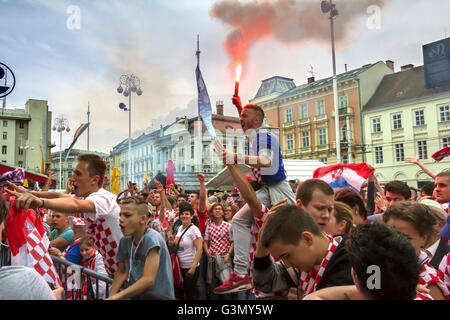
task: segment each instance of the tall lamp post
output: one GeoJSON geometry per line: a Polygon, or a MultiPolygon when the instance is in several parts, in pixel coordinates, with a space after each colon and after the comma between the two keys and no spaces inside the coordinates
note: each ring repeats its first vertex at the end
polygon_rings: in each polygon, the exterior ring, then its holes
{"type": "Polygon", "coordinates": [[[341,162],[340,138],[339,121],[338,103],[337,84],[335,53],[334,27],[333,22],[334,18],[338,16],[338,11],[336,8],[336,4],[332,4],[332,0],[327,1],[325,0],[321,4],[321,9],[323,13],[330,13],[330,17],[331,39],[332,52],[333,74],[333,87],[334,103],[335,119],[336,149],[337,163],[341,162]]]}
{"type": "Polygon", "coordinates": [[[129,98],[128,109],[123,103],[119,104],[119,108],[125,111],[129,111],[129,125],[128,156],[128,161],[129,163],[128,168],[128,172],[129,180],[132,180],[132,173],[131,166],[132,168],[131,157],[131,97],[132,93],[136,93],[139,96],[141,96],[143,92],[140,87],[140,79],[133,74],[129,75],[122,75],[120,78],[119,87],[117,88],[117,92],[125,97],[129,98]]]}
{"type": "Polygon", "coordinates": [[[67,119],[62,115],[54,119],[54,124],[52,128],[53,131],[56,131],[60,133],[60,156],[59,177],[59,189],[63,189],[62,186],[62,135],[63,131],[69,132],[70,131],[68,119],[67,119]]]}

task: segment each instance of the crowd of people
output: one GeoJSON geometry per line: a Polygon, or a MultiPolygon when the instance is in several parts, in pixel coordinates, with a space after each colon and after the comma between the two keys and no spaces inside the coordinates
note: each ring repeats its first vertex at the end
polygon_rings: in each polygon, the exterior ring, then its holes
{"type": "MultiPolygon", "coordinates": [[[[381,186],[373,172],[359,191],[349,187],[334,189],[324,180],[287,181],[280,148],[270,134],[258,132],[265,115],[260,107],[250,104],[243,108],[237,96],[232,101],[237,107],[244,133],[253,129],[257,133],[249,136],[249,155],[240,155],[229,150],[216,141],[214,149],[226,166],[235,183],[234,191],[206,190],[204,174],[198,173],[199,190],[185,190],[182,180],[167,186],[165,176],[159,174],[151,181],[129,182],[125,190],[116,195],[104,189],[106,165],[100,157],[90,154],[80,155],[66,192],[29,191],[12,183],[0,199],[0,235],[4,231],[12,198],[16,207],[24,210],[35,209],[43,221],[51,255],[85,267],[112,278],[111,290],[106,292],[104,283],[93,289],[99,292],[99,299],[185,299],[194,300],[239,299],[287,299],[298,300],[323,299],[398,299],[439,300],[450,299],[450,220],[448,205],[450,201],[450,172],[435,173],[426,171],[434,181],[417,190],[400,181],[391,181],[381,186]],[[253,175],[245,175],[236,164],[240,161],[252,167],[253,175]],[[174,281],[174,256],[179,264],[182,281],[174,281]]],[[[30,269],[4,265],[0,270],[0,299],[47,299],[61,298],[61,289],[43,289],[45,282],[30,269]],[[21,297],[15,289],[21,287],[26,276],[32,288],[21,297]]],[[[417,158],[409,158],[408,162],[425,167],[417,158]]],[[[88,287],[97,285],[93,281],[88,287]]]]}

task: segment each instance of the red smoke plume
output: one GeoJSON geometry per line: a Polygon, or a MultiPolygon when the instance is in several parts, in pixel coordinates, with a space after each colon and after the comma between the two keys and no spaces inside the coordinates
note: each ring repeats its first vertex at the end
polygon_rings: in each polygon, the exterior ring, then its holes
{"type": "MultiPolygon", "coordinates": [[[[285,44],[298,44],[306,40],[313,40],[330,44],[330,31],[329,14],[321,13],[320,0],[299,1],[291,0],[254,0],[250,2],[242,3],[238,0],[224,0],[214,4],[210,11],[211,18],[216,18],[233,28],[223,43],[225,50],[232,59],[231,65],[232,69],[240,62],[244,67],[247,54],[252,45],[265,38],[272,36],[285,44]]],[[[337,45],[341,45],[348,41],[348,35],[358,18],[365,14],[369,5],[377,5],[381,6],[384,0],[366,0],[338,1],[334,0],[340,14],[335,21],[335,38],[337,45]]]]}

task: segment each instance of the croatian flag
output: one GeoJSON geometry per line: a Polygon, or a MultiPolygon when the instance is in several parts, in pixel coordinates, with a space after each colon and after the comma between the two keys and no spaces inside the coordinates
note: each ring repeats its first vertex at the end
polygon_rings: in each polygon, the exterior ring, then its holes
{"type": "Polygon", "coordinates": [[[198,100],[199,112],[205,125],[211,136],[214,139],[216,136],[215,130],[212,123],[212,109],[207,89],[200,70],[198,64],[196,70],[196,74],[198,93],[198,100]]]}
{"type": "Polygon", "coordinates": [[[432,155],[432,158],[436,160],[438,162],[445,158],[445,157],[450,156],[450,146],[445,146],[445,147],[439,150],[432,155]]]}
{"type": "Polygon", "coordinates": [[[351,187],[359,193],[361,186],[364,182],[374,171],[374,169],[370,167],[365,163],[360,163],[358,164],[338,164],[329,166],[321,167],[315,170],[313,174],[313,179],[320,179],[326,182],[333,188],[338,188],[351,187]]]}

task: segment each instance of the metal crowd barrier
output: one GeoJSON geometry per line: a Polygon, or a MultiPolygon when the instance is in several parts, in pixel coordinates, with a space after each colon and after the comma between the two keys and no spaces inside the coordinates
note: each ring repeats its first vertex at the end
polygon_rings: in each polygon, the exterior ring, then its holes
{"type": "Polygon", "coordinates": [[[107,276],[96,272],[92,270],[70,262],[64,259],[55,256],[51,256],[61,281],[63,282],[65,293],[67,300],[80,300],[84,299],[91,300],[96,300],[106,298],[109,296],[110,287],[112,283],[112,279],[107,276]],[[100,296],[99,288],[100,282],[104,282],[106,285],[104,296],[100,296]],[[94,290],[90,280],[95,279],[95,290],[94,290]],[[87,288],[86,292],[83,292],[83,288],[87,288]]]}

